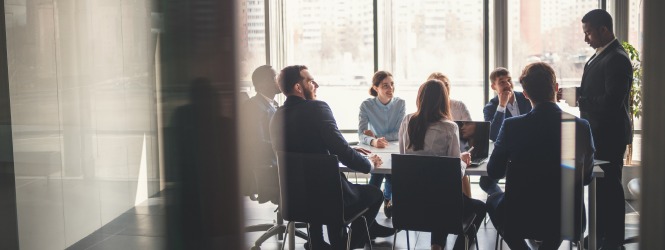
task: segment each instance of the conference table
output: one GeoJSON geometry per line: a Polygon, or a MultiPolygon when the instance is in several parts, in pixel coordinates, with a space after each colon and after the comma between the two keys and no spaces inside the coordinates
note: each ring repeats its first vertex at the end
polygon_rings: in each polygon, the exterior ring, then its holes
{"type": "MultiPolygon", "coordinates": [[[[604,177],[604,171],[598,166],[601,164],[605,164],[610,162],[599,160],[594,160],[593,178],[591,182],[588,187],[589,227],[589,249],[596,250],[596,183],[595,179],[604,177]]],[[[364,148],[379,156],[382,160],[382,164],[380,167],[371,169],[371,173],[384,174],[391,174],[391,168],[392,164],[391,159],[391,154],[399,154],[399,147],[397,142],[390,142],[386,148],[376,148],[366,145],[357,145],[356,147],[364,148]]],[[[465,174],[471,176],[487,176],[487,160],[485,162],[476,166],[466,168],[465,174]]],[[[340,163],[340,171],[345,172],[355,172],[355,171],[347,167],[340,163]]],[[[493,149],[493,143],[490,143],[490,156],[493,149]]]]}

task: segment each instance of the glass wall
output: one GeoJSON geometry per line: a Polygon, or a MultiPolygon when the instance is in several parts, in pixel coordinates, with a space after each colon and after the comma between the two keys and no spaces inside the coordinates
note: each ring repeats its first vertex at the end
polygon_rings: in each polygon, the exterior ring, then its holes
{"type": "MultiPolygon", "coordinates": [[[[509,68],[517,88],[521,88],[516,79],[519,77],[523,68],[529,63],[541,61],[549,63],[555,69],[560,87],[580,86],[584,64],[596,52],[584,42],[581,19],[588,11],[599,8],[597,0],[560,0],[542,1],[520,0],[508,0],[509,48],[509,68]]],[[[579,116],[579,109],[567,107],[566,103],[559,106],[565,111],[579,116]]]]}
{"type": "Polygon", "coordinates": [[[297,0],[285,2],[285,7],[286,52],[287,50],[286,65],[298,64],[307,66],[314,79],[320,86],[317,92],[317,98],[327,102],[331,107],[340,129],[350,129],[357,130],[359,107],[362,101],[369,97],[369,90],[373,73],[373,13],[372,0],[339,0],[335,1],[317,0],[297,0]]]}
{"type": "Polygon", "coordinates": [[[240,70],[239,74],[241,91],[249,91],[248,96],[254,95],[251,79],[252,72],[259,66],[266,64],[266,43],[265,6],[264,0],[243,0],[238,2],[238,25],[239,29],[238,33],[238,54],[240,70]]]}
{"type": "Polygon", "coordinates": [[[474,120],[483,120],[482,110],[484,106],[483,91],[483,0],[463,1],[448,0],[444,1],[419,1],[395,0],[384,8],[390,10],[390,18],[385,22],[379,22],[380,29],[389,35],[382,34],[382,38],[379,42],[380,46],[385,46],[383,58],[380,62],[380,68],[384,67],[392,71],[395,79],[396,87],[396,95],[406,100],[408,114],[416,111],[416,97],[418,88],[428,77],[432,72],[441,72],[449,77],[451,88],[451,98],[464,102],[474,120]]]}
{"type": "Polygon", "coordinates": [[[120,0],[96,1],[79,1],[12,0],[4,1],[7,38],[8,62],[14,149],[18,220],[21,249],[63,249],[75,243],[158,191],[159,173],[157,151],[155,95],[154,40],[151,31],[151,2],[147,0],[132,1],[120,0]]]}

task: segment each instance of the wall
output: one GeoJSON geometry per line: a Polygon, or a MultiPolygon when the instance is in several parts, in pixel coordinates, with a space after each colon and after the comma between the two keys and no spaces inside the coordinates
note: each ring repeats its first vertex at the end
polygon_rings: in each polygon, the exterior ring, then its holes
{"type": "Polygon", "coordinates": [[[155,80],[155,34],[151,33],[151,4],[149,0],[114,0],[92,1],[57,0],[4,0],[5,12],[9,85],[11,104],[19,241],[21,249],[62,249],[75,243],[159,190],[159,182],[155,80]]]}

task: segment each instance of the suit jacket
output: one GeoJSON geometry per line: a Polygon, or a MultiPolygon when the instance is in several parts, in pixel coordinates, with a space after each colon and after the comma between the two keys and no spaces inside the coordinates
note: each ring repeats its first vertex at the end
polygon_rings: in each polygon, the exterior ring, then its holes
{"type": "Polygon", "coordinates": [[[243,152],[249,152],[251,156],[244,157],[243,165],[242,178],[243,187],[242,191],[244,195],[249,195],[258,194],[257,200],[261,203],[271,201],[276,204],[279,202],[279,189],[276,157],[273,150],[269,130],[269,122],[277,109],[260,94],[258,93],[254,96],[246,100],[242,105],[242,113],[239,117],[243,118],[242,124],[239,128],[242,135],[247,135],[240,140],[243,152]]]}
{"type": "MultiPolygon", "coordinates": [[[[581,85],[578,89],[579,96],[579,105],[581,117],[589,121],[599,153],[605,154],[605,150],[600,150],[606,147],[621,148],[627,144],[632,143],[632,128],[630,123],[629,102],[629,93],[632,82],[632,66],[627,54],[619,42],[615,40],[598,55],[590,59],[584,69],[581,85]]],[[[602,155],[598,155],[603,159],[609,159],[602,155]]]]}
{"type": "MultiPolygon", "coordinates": [[[[562,169],[575,169],[577,183],[590,184],[593,167],[593,159],[595,150],[590,128],[588,122],[561,111],[555,103],[548,102],[539,104],[530,112],[521,116],[506,119],[499,134],[487,167],[489,177],[497,179],[506,177],[506,188],[504,200],[507,213],[506,233],[520,232],[522,236],[531,237],[535,239],[552,239],[548,237],[559,235],[560,229],[562,169]],[[575,125],[575,168],[570,167],[562,168],[561,157],[562,122],[572,122],[567,124],[575,125]],[[562,114],[567,119],[562,121],[562,114]]],[[[573,193],[576,197],[575,201],[581,201],[582,185],[576,185],[578,192],[573,193]]],[[[578,202],[577,206],[583,206],[578,202]]]]}
{"type": "Polygon", "coordinates": [[[243,139],[251,143],[252,151],[260,151],[255,154],[260,157],[251,157],[256,160],[255,164],[263,166],[276,166],[276,157],[272,149],[272,145],[269,130],[270,121],[275,113],[277,109],[262,96],[263,95],[257,93],[256,95],[246,101],[244,104],[243,116],[248,118],[247,122],[242,125],[248,127],[246,128],[253,136],[243,139]]]}
{"type": "MultiPolygon", "coordinates": [[[[315,100],[306,100],[297,96],[288,96],[283,106],[279,108],[273,117],[270,126],[270,132],[273,144],[273,150],[278,151],[304,153],[329,154],[337,155],[339,161],[351,169],[368,174],[372,167],[371,163],[362,155],[350,147],[338,128],[332,112],[327,103],[315,100]]],[[[347,180],[341,172],[342,178],[342,187],[346,206],[358,202],[360,198],[359,190],[347,180]]]]}
{"type": "MultiPolygon", "coordinates": [[[[498,96],[496,96],[487,103],[483,110],[485,121],[490,121],[490,140],[496,141],[500,129],[503,123],[505,118],[509,118],[517,115],[515,115],[510,113],[510,112],[507,108],[505,112],[496,112],[499,103],[498,96]]],[[[530,111],[531,111],[532,107],[530,101],[525,98],[521,92],[514,91],[514,96],[517,101],[520,114],[525,114],[530,111]]]]}

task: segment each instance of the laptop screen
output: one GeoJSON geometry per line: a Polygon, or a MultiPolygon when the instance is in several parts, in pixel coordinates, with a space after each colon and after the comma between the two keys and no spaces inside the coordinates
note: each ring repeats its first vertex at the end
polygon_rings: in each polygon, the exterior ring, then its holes
{"type": "Polygon", "coordinates": [[[475,147],[471,154],[472,158],[472,161],[474,161],[487,158],[489,149],[489,138],[490,124],[489,122],[471,121],[455,121],[459,128],[459,132],[460,148],[461,152],[467,152],[471,147],[475,147]]]}

